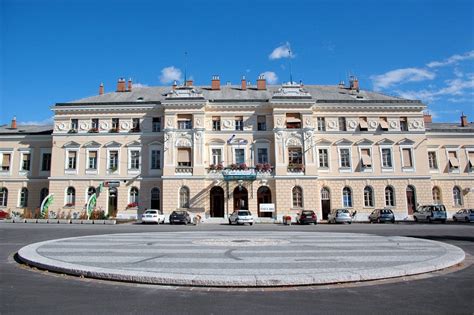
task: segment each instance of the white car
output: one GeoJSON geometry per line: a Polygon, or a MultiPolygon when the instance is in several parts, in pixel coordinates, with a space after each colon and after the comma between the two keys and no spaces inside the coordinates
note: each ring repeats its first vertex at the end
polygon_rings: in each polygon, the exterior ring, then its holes
{"type": "Polygon", "coordinates": [[[249,225],[253,225],[254,221],[253,217],[250,211],[248,210],[238,210],[234,212],[229,216],[228,220],[230,225],[235,224],[244,224],[248,223],[249,225]]]}
{"type": "Polygon", "coordinates": [[[159,210],[153,209],[148,209],[142,214],[141,221],[143,223],[155,223],[157,224],[164,223],[165,219],[165,215],[159,210]]]}
{"type": "Polygon", "coordinates": [[[458,211],[453,215],[453,221],[458,221],[473,222],[474,220],[474,209],[462,209],[458,211]]]}

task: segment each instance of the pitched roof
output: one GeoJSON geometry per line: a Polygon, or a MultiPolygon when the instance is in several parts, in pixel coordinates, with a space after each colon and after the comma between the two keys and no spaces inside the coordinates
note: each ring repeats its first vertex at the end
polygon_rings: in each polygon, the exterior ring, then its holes
{"type": "Polygon", "coordinates": [[[53,126],[51,125],[18,125],[16,129],[14,129],[10,128],[10,125],[1,125],[0,128],[0,134],[52,134],[53,130],[53,126]]]}
{"type": "Polygon", "coordinates": [[[427,131],[438,132],[453,132],[457,133],[462,132],[474,132],[474,123],[472,122],[467,124],[467,126],[463,127],[458,123],[426,123],[425,126],[427,131]]]}

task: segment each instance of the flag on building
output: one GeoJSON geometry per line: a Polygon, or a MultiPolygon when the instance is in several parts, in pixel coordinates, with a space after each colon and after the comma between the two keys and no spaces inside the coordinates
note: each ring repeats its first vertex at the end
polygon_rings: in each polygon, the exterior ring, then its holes
{"type": "Polygon", "coordinates": [[[45,197],[41,204],[40,209],[41,218],[45,218],[47,213],[49,212],[49,208],[53,202],[54,200],[54,194],[50,194],[46,197],[45,197]]]}
{"type": "Polygon", "coordinates": [[[95,193],[91,195],[87,203],[87,208],[86,206],[87,211],[87,215],[88,219],[89,219],[92,213],[95,208],[97,199],[97,197],[96,193],[95,193]]]}

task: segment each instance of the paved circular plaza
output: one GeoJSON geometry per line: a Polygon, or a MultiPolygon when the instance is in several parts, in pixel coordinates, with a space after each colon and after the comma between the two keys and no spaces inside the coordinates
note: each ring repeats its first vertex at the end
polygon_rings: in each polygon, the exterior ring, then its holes
{"type": "Polygon", "coordinates": [[[308,232],[240,232],[168,232],[113,234],[59,239],[32,244],[22,248],[18,253],[21,260],[31,265],[53,271],[95,278],[144,283],[171,285],[233,287],[261,287],[327,284],[382,279],[423,273],[443,269],[464,261],[465,253],[457,247],[440,242],[404,237],[386,237],[364,234],[308,232]]]}

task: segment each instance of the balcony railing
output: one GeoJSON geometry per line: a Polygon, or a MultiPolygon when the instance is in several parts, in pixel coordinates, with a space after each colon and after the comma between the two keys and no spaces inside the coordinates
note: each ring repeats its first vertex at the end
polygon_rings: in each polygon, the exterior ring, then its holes
{"type": "Polygon", "coordinates": [[[175,168],[175,172],[176,174],[185,175],[192,175],[193,171],[193,167],[187,166],[178,166],[175,168]]]}
{"type": "Polygon", "coordinates": [[[287,172],[289,173],[296,174],[300,174],[304,173],[304,165],[302,164],[289,164],[287,168],[287,172]]]}

